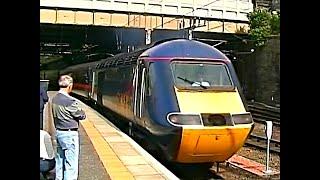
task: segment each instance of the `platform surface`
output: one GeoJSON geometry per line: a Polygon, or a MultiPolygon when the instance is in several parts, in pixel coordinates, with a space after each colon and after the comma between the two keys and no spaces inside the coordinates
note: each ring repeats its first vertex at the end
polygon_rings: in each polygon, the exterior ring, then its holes
{"type": "Polygon", "coordinates": [[[266,167],[265,165],[259,163],[246,158],[235,154],[230,158],[229,158],[227,162],[233,166],[237,167],[252,173],[257,175],[260,176],[264,176],[275,175],[280,174],[280,172],[276,170],[269,167],[269,170],[271,170],[271,173],[265,173],[266,167]]]}
{"type": "MultiPolygon", "coordinates": [[[[179,179],[167,169],[128,136],[120,130],[104,117],[96,111],[80,101],[79,100],[81,106],[87,115],[86,119],[81,121],[79,125],[80,141],[79,173],[79,179],[125,179],[127,180],[132,179],[143,180],[145,179],[160,180],[168,179],[173,180],[179,179]]],[[[44,115],[45,118],[44,127],[54,139],[55,129],[53,123],[51,109],[51,102],[46,103],[44,115]]],[[[49,90],[48,95],[50,99],[58,92],[49,90]]]]}

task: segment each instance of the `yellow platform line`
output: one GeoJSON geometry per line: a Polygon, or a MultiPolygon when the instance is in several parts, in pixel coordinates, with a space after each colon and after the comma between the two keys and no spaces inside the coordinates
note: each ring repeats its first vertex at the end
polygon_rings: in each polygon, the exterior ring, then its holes
{"type": "Polygon", "coordinates": [[[89,137],[90,141],[91,141],[104,167],[112,180],[128,180],[132,179],[132,180],[136,179],[134,177],[125,166],[118,157],[100,133],[88,119],[87,120],[81,121],[80,122],[89,137]]]}

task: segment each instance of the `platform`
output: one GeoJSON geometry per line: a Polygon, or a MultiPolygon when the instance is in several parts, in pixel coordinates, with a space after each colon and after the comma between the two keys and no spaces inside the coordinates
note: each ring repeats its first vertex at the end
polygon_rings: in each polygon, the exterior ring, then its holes
{"type": "Polygon", "coordinates": [[[252,173],[262,177],[265,176],[277,175],[281,173],[280,172],[272,168],[268,169],[271,170],[270,173],[265,173],[266,167],[265,165],[259,163],[246,158],[236,154],[226,161],[231,165],[234,166],[252,173]]]}
{"type": "MultiPolygon", "coordinates": [[[[174,180],[178,178],[167,169],[128,136],[120,130],[104,117],[96,111],[80,101],[82,107],[86,113],[87,117],[85,120],[80,121],[80,146],[79,169],[79,179],[116,179],[127,179],[125,180],[134,179],[138,180],[151,179],[155,180],[166,179],[174,180]]],[[[51,103],[49,102],[45,105],[44,120],[44,129],[48,131],[53,138],[54,138],[55,131],[52,118],[51,109],[51,103]]],[[[48,93],[50,100],[56,92],[54,91],[49,91],[48,93]]]]}

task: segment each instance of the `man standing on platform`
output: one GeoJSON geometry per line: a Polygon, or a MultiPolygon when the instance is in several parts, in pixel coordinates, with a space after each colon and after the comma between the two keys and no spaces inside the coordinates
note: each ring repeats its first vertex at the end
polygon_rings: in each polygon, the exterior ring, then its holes
{"type": "Polygon", "coordinates": [[[52,109],[55,127],[56,129],[57,151],[56,160],[56,180],[76,180],[78,177],[78,170],[79,148],[79,135],[78,130],[79,124],[79,120],[82,120],[86,118],[85,112],[80,108],[77,100],[68,94],[72,91],[73,85],[73,78],[67,75],[62,75],[59,79],[58,83],[60,88],[59,92],[52,98],[52,109]]]}

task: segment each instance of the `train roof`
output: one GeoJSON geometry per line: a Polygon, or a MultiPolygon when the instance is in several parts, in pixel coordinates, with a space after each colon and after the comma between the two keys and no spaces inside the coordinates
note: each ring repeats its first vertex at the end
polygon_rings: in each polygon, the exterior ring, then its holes
{"type": "Polygon", "coordinates": [[[222,59],[224,60],[228,59],[224,54],[215,48],[207,44],[198,41],[185,39],[178,39],[170,41],[161,43],[147,50],[141,54],[141,57],[151,57],[149,58],[158,57],[175,57],[194,58],[203,58],[218,59],[222,59]]]}
{"type": "Polygon", "coordinates": [[[87,70],[88,68],[92,68],[92,69],[96,67],[97,65],[98,64],[105,61],[106,60],[102,60],[98,61],[90,62],[78,64],[70,66],[61,71],[61,73],[67,73],[72,71],[76,69],[79,70],[84,69],[82,70],[87,70]]]}
{"type": "Polygon", "coordinates": [[[183,39],[179,38],[180,39],[174,38],[176,39],[170,39],[159,41],[140,49],[133,52],[127,53],[121,53],[116,55],[112,57],[107,58],[96,65],[96,68],[103,68],[121,65],[127,65],[135,63],[138,58],[171,58],[175,57],[186,58],[198,58],[215,59],[228,60],[228,58],[221,52],[217,49],[207,44],[194,40],[183,39]]]}

